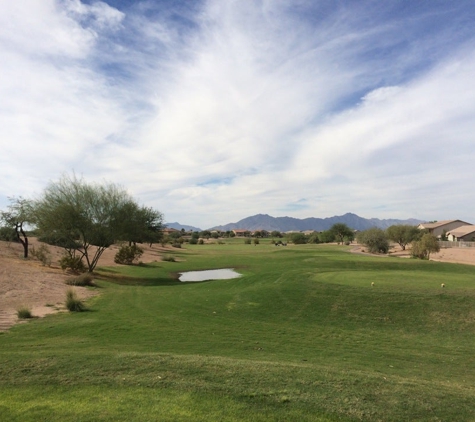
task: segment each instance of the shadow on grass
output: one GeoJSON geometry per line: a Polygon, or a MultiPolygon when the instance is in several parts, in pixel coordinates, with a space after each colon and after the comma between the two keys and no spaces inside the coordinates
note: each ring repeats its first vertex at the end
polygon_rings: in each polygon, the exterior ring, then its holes
{"type": "Polygon", "coordinates": [[[177,280],[179,279],[167,278],[141,278],[128,276],[115,273],[112,271],[107,271],[102,269],[97,275],[98,279],[106,281],[115,284],[119,285],[140,286],[178,286],[183,284],[177,280]],[[110,272],[113,274],[106,274],[110,272]]]}

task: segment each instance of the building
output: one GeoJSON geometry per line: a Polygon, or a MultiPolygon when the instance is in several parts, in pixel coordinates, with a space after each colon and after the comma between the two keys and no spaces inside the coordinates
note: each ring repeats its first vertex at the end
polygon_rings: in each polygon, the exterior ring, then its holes
{"type": "Polygon", "coordinates": [[[422,230],[425,229],[429,231],[429,233],[439,238],[440,238],[442,234],[447,233],[456,229],[463,226],[468,226],[472,224],[461,220],[443,220],[445,221],[440,221],[432,223],[423,223],[419,224],[418,228],[422,230]]]}
{"type": "Polygon", "coordinates": [[[475,241],[475,225],[465,225],[457,228],[448,232],[447,233],[447,237],[449,241],[475,241]]]}
{"type": "Polygon", "coordinates": [[[246,229],[235,229],[231,231],[235,234],[236,237],[246,237],[251,235],[250,231],[246,229]]]}

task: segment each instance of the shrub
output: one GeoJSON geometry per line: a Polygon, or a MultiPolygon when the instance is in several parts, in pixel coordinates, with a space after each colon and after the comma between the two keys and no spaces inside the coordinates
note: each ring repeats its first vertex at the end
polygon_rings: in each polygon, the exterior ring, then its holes
{"type": "Polygon", "coordinates": [[[164,256],[162,259],[163,261],[172,262],[176,262],[176,260],[173,256],[167,255],[168,256],[164,256]]]}
{"type": "Polygon", "coordinates": [[[135,262],[137,262],[144,252],[143,249],[135,245],[123,245],[116,254],[114,258],[114,262],[118,264],[131,265],[135,262]]]}
{"type": "Polygon", "coordinates": [[[440,250],[440,246],[436,237],[430,234],[424,234],[420,240],[412,242],[412,246],[411,253],[412,257],[422,259],[430,259],[430,253],[434,252],[438,252],[440,250]]]}
{"type": "Polygon", "coordinates": [[[254,238],[253,243],[256,245],[260,244],[259,243],[259,239],[258,238],[254,238]]]}
{"type": "Polygon", "coordinates": [[[87,269],[81,258],[76,256],[65,255],[60,259],[59,263],[62,269],[65,270],[70,270],[71,272],[79,274],[80,273],[84,273],[87,269]]]}
{"type": "Polygon", "coordinates": [[[31,247],[30,254],[37,259],[45,266],[51,266],[52,260],[52,255],[50,250],[44,243],[37,248],[31,247]]]}
{"type": "Polygon", "coordinates": [[[181,248],[182,246],[180,242],[174,242],[173,244],[172,242],[172,247],[177,248],[181,248]]]}
{"type": "Polygon", "coordinates": [[[389,250],[389,242],[386,233],[381,229],[375,227],[358,233],[357,238],[358,242],[364,245],[368,248],[370,253],[387,253],[389,250]]]}
{"type": "Polygon", "coordinates": [[[5,227],[7,226],[3,227],[0,227],[0,240],[10,242],[16,242],[18,241],[15,230],[11,227],[5,227]]]}
{"type": "Polygon", "coordinates": [[[17,310],[17,314],[18,318],[23,319],[28,319],[33,318],[33,316],[30,309],[28,307],[24,306],[22,307],[21,307],[17,310]]]}
{"type": "Polygon", "coordinates": [[[307,243],[307,239],[304,233],[292,233],[290,236],[289,240],[293,243],[296,244],[305,244],[307,243]]]}
{"type": "Polygon", "coordinates": [[[194,245],[198,244],[198,239],[194,237],[193,237],[189,240],[189,244],[194,245]]]}
{"type": "Polygon", "coordinates": [[[245,244],[251,244],[251,239],[249,238],[245,238],[244,241],[245,244]]]}
{"type": "Polygon", "coordinates": [[[84,273],[76,277],[73,277],[69,278],[64,282],[68,285],[75,286],[79,286],[83,287],[87,286],[94,287],[96,286],[94,282],[93,283],[93,278],[91,274],[87,273],[84,273]]]}
{"type": "Polygon", "coordinates": [[[71,312],[79,312],[86,311],[87,309],[83,303],[77,296],[73,289],[69,289],[66,293],[66,305],[67,309],[71,312]]]}
{"type": "Polygon", "coordinates": [[[204,244],[204,240],[203,239],[199,239],[198,243],[199,245],[203,245],[204,244]]]}

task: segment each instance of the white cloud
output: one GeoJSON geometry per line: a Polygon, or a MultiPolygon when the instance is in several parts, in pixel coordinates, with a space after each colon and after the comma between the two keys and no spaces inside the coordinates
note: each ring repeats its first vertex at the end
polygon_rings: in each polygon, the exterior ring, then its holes
{"type": "Polygon", "coordinates": [[[375,9],[343,2],[340,7],[325,8],[323,3],[272,1],[255,2],[207,1],[187,9],[186,5],[144,2],[120,11],[104,2],[32,0],[0,3],[0,96],[5,99],[0,105],[0,197],[37,192],[51,179],[57,179],[61,172],[74,170],[88,179],[120,182],[141,200],[165,212],[166,218],[204,227],[226,223],[259,212],[277,215],[287,210],[297,217],[324,216],[352,211],[367,217],[416,217],[472,219],[468,210],[463,216],[453,204],[466,199],[470,186],[463,178],[475,159],[470,137],[474,130],[473,74],[475,69],[475,41],[456,19],[460,10],[455,8],[410,16],[396,14],[392,4],[375,9]],[[432,205],[437,187],[445,201],[432,205]]]}

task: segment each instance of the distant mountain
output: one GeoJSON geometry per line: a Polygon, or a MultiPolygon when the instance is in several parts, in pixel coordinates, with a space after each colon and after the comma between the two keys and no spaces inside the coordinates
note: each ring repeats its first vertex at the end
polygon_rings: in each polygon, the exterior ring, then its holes
{"type": "Polygon", "coordinates": [[[380,219],[374,218],[368,219],[360,217],[352,213],[348,213],[341,216],[335,216],[327,218],[310,218],[300,219],[289,217],[273,217],[266,214],[259,214],[245,218],[235,223],[230,223],[225,225],[213,227],[211,230],[219,230],[224,231],[236,229],[254,230],[281,231],[279,232],[312,230],[319,231],[328,230],[334,223],[343,223],[355,230],[365,230],[374,227],[385,229],[392,225],[398,224],[417,225],[424,221],[413,219],[400,220],[396,219],[380,219]]]}
{"type": "Polygon", "coordinates": [[[199,228],[187,225],[184,225],[177,222],[173,222],[171,223],[167,223],[165,224],[167,228],[172,228],[178,230],[184,229],[186,231],[195,231],[199,232],[203,231],[199,228]]]}

